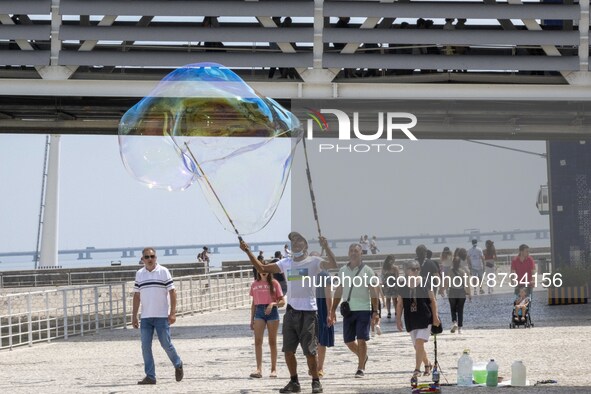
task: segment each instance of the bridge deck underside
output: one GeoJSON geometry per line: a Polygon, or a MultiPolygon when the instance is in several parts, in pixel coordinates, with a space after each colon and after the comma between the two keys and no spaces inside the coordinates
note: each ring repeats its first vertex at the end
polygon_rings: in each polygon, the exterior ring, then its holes
{"type": "MultiPolygon", "coordinates": [[[[363,108],[372,107],[373,111],[360,112],[359,129],[373,131],[377,128],[379,112],[405,112],[414,114],[419,121],[412,132],[420,139],[455,139],[460,138],[521,140],[526,139],[574,139],[586,138],[591,124],[591,102],[548,101],[431,100],[363,100],[363,108]]],[[[13,97],[0,97],[0,133],[27,133],[94,134],[115,135],[122,115],[139,100],[138,98],[112,97],[43,97],[17,96],[13,97]]],[[[306,120],[305,108],[340,108],[345,111],[354,111],[356,100],[281,100],[281,104],[292,109],[297,117],[306,120]]],[[[332,128],[322,137],[338,138],[336,128],[332,128]]]]}

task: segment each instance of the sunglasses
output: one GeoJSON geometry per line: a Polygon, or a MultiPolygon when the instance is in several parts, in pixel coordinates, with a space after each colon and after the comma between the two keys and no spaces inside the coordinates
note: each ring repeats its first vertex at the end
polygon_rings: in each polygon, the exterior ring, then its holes
{"type": "Polygon", "coordinates": [[[153,259],[157,257],[154,255],[145,255],[143,256],[145,260],[146,259],[152,258],[153,259]]]}
{"type": "Polygon", "coordinates": [[[415,268],[417,267],[413,268],[408,269],[413,272],[415,272],[419,271],[419,268],[415,268]]]}

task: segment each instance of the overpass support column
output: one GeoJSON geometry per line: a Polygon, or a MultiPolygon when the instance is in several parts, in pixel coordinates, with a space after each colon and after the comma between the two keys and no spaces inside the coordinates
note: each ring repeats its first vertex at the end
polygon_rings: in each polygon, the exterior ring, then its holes
{"type": "Polygon", "coordinates": [[[48,161],[47,180],[47,184],[44,201],[45,206],[42,220],[43,224],[42,229],[40,253],[39,268],[58,267],[58,242],[59,220],[59,165],[60,143],[60,135],[51,135],[48,161]]]}

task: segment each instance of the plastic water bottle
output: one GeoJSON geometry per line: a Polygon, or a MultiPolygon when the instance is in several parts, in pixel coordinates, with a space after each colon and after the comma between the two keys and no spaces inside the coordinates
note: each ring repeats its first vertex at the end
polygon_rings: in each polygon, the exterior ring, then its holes
{"type": "Polygon", "coordinates": [[[440,373],[437,365],[435,365],[432,372],[432,378],[433,382],[437,385],[439,383],[440,379],[440,373]]]}
{"type": "Polygon", "coordinates": [[[495,359],[491,359],[489,363],[487,365],[487,373],[486,386],[489,387],[496,387],[498,384],[498,366],[494,360],[495,359]]]}
{"type": "Polygon", "coordinates": [[[511,386],[526,386],[526,368],[521,360],[516,360],[512,365],[511,369],[512,373],[511,380],[511,386]]]}
{"type": "Polygon", "coordinates": [[[469,354],[469,349],[464,349],[463,353],[458,362],[457,383],[458,386],[472,386],[472,376],[473,362],[469,354]]]}

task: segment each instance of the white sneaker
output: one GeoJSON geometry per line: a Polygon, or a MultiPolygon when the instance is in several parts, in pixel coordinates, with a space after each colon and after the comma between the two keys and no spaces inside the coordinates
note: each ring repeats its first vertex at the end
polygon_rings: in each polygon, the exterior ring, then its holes
{"type": "Polygon", "coordinates": [[[377,335],[381,335],[382,333],[381,327],[378,325],[375,326],[375,330],[377,334],[377,335]]]}
{"type": "Polygon", "coordinates": [[[458,328],[458,334],[462,334],[462,328],[458,328]]]}
{"type": "Polygon", "coordinates": [[[451,333],[455,333],[455,332],[458,328],[457,324],[458,323],[454,322],[452,327],[451,329],[451,333]]]}

